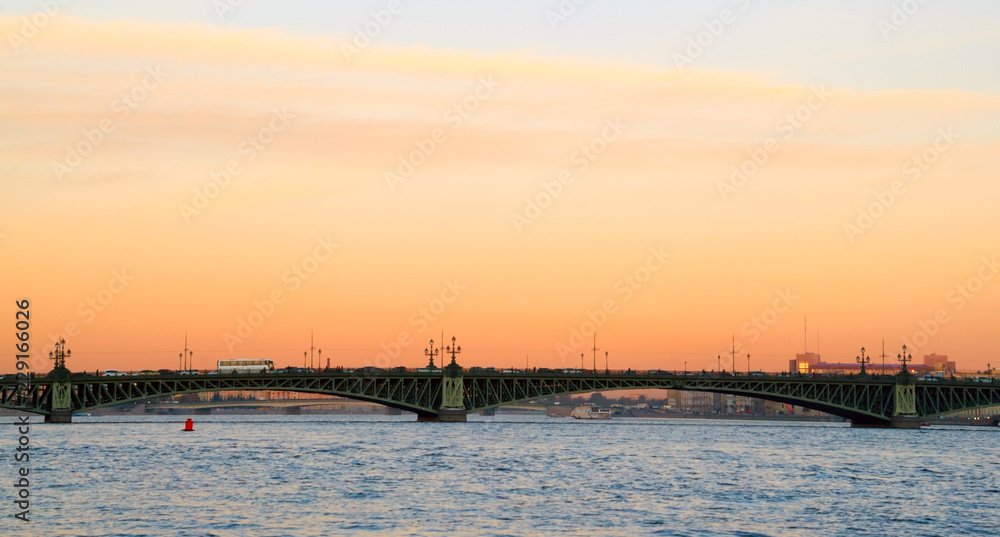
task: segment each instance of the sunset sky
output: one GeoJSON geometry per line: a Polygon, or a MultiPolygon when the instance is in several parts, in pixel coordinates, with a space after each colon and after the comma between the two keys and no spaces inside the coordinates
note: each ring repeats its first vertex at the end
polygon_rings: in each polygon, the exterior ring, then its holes
{"type": "MultiPolygon", "coordinates": [[[[46,356],[59,334],[69,340],[71,370],[176,368],[186,332],[198,369],[232,356],[273,358],[279,366],[300,365],[311,335],[333,365],[420,366],[428,339],[457,336],[463,366],[572,367],[592,363],[592,328],[596,326],[600,369],[607,350],[611,368],[713,369],[736,337],[739,369],[783,370],[805,344],[829,361],[853,361],[861,346],[878,356],[883,338],[891,363],[904,341],[916,357],[936,351],[972,371],[999,364],[995,338],[1000,321],[1000,26],[1000,4],[992,2],[590,1],[265,2],[261,0],[191,0],[168,2],[69,2],[48,14],[37,1],[5,1],[0,14],[0,247],[6,319],[13,331],[15,299],[31,299],[32,347],[46,356]]],[[[0,351],[0,371],[13,371],[12,344],[0,351]]],[[[48,359],[33,361],[35,370],[50,370],[48,359]]]]}

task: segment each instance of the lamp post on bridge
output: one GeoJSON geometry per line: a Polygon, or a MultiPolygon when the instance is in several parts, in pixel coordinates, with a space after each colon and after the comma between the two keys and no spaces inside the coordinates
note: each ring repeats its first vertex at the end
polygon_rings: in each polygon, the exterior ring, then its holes
{"type": "Polygon", "coordinates": [[[717,369],[716,371],[717,375],[721,374],[721,355],[717,355],[717,369]]]}
{"type": "Polygon", "coordinates": [[[895,380],[895,389],[893,395],[893,410],[891,427],[897,428],[918,429],[920,423],[917,410],[915,384],[914,379],[907,368],[907,364],[912,361],[912,355],[907,352],[905,343],[902,347],[902,352],[896,356],[901,365],[901,370],[895,380]]]}
{"type": "Polygon", "coordinates": [[[457,364],[456,357],[461,351],[461,347],[456,344],[456,337],[452,337],[451,344],[443,350],[451,355],[451,364],[442,367],[443,375],[441,390],[441,401],[438,416],[438,421],[466,421],[466,413],[464,399],[465,394],[463,376],[463,368],[457,364]]]}
{"type": "Polygon", "coordinates": [[[907,348],[905,344],[903,344],[902,349],[902,353],[897,355],[897,359],[901,365],[901,369],[900,374],[908,374],[907,363],[912,361],[912,354],[907,354],[907,348]]]}
{"type": "Polygon", "coordinates": [[[71,423],[72,407],[70,372],[65,365],[66,358],[71,356],[71,351],[67,350],[65,339],[60,339],[55,345],[55,351],[48,354],[54,363],[54,368],[50,374],[54,382],[51,388],[50,412],[46,417],[46,422],[57,423],[71,423]]]}
{"type": "Polygon", "coordinates": [[[747,357],[748,371],[748,375],[749,377],[751,373],[750,362],[750,355],[749,353],[745,356],[747,357]]]}
{"type": "Polygon", "coordinates": [[[71,350],[67,350],[65,339],[62,339],[55,343],[55,350],[49,353],[49,358],[54,361],[54,366],[53,371],[66,369],[65,364],[65,360],[67,357],[71,357],[71,350]]]}
{"type": "Polygon", "coordinates": [[[440,354],[440,350],[436,349],[435,350],[433,338],[429,342],[429,348],[425,348],[424,354],[429,357],[429,369],[436,369],[434,361],[435,357],[440,354]]]}
{"type": "Polygon", "coordinates": [[[863,347],[860,349],[861,355],[856,357],[856,362],[860,364],[861,367],[860,372],[861,375],[866,375],[866,365],[871,363],[870,357],[866,357],[865,352],[865,348],[863,347]]]}
{"type": "Polygon", "coordinates": [[[453,336],[451,345],[446,347],[445,352],[451,354],[451,364],[456,364],[456,354],[461,353],[461,347],[456,345],[456,337],[453,336]]]}

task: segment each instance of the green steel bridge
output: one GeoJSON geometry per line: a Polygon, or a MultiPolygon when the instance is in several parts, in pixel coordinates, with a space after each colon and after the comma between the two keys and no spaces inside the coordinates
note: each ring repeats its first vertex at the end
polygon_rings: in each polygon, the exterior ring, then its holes
{"type": "Polygon", "coordinates": [[[124,403],[189,393],[237,390],[271,390],[332,395],[377,403],[417,414],[419,421],[466,421],[467,414],[514,403],[562,395],[628,389],[678,389],[753,397],[815,409],[851,420],[853,426],[909,428],[919,427],[920,420],[965,410],[1000,405],[1000,378],[919,380],[910,374],[825,376],[717,374],[615,371],[605,372],[498,372],[478,369],[465,370],[454,362],[441,370],[428,372],[368,370],[246,374],[164,374],[129,376],[104,376],[72,374],[63,367],[21,385],[8,374],[0,383],[0,407],[45,415],[46,422],[69,423],[73,414],[124,403]]]}

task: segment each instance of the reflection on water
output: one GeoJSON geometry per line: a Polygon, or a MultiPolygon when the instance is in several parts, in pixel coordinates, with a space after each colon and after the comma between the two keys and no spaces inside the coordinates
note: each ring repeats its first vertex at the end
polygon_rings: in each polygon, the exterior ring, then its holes
{"type": "MultiPolygon", "coordinates": [[[[1000,496],[1000,429],[983,427],[911,431],[853,429],[837,424],[618,419],[599,422],[500,416],[469,423],[416,423],[412,417],[311,416],[195,416],[195,433],[181,433],[184,417],[77,417],[72,425],[39,425],[32,427],[32,522],[27,532],[8,516],[3,528],[26,535],[318,535],[629,535],[917,535],[1000,534],[996,506],[1000,496]]],[[[0,426],[12,450],[13,427],[0,426]]],[[[7,480],[12,481],[12,459],[5,456],[7,480]]]]}

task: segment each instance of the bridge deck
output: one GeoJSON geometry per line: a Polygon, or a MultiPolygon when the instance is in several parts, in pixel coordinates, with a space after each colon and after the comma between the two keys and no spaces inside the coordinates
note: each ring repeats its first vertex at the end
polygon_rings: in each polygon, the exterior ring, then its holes
{"type": "MultiPolygon", "coordinates": [[[[816,409],[847,418],[854,422],[876,425],[888,423],[894,417],[897,376],[863,375],[830,376],[706,374],[702,373],[630,372],[510,372],[470,370],[462,372],[464,412],[474,412],[507,404],[561,395],[599,391],[654,388],[703,391],[748,396],[816,409]]],[[[122,403],[203,391],[258,390],[289,391],[333,395],[382,404],[416,413],[424,418],[433,418],[441,412],[443,373],[410,371],[332,371],[248,374],[168,374],[117,376],[73,375],[63,385],[69,388],[69,412],[79,412],[122,403]]],[[[915,397],[916,415],[926,417],[1000,404],[1000,379],[957,379],[911,380],[915,397]]],[[[9,375],[0,381],[0,406],[45,414],[52,413],[53,385],[59,381],[50,377],[34,377],[25,388],[9,375]]]]}

